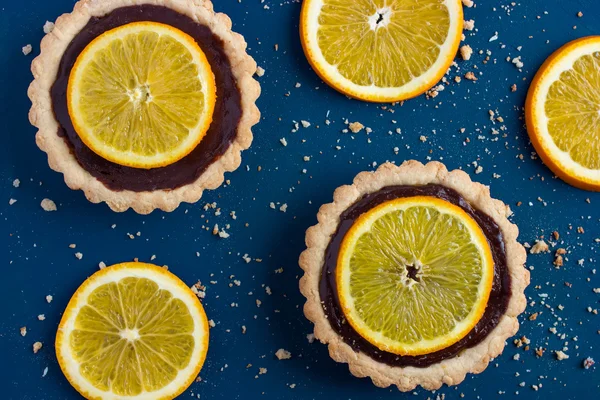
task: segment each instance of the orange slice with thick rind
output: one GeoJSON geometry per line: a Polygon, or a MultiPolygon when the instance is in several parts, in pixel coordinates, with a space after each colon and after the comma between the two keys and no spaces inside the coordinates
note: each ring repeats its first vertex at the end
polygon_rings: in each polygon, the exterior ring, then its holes
{"type": "Polygon", "coordinates": [[[207,317],[199,300],[189,287],[167,270],[154,265],[137,262],[129,262],[108,267],[95,273],[80,286],[69,302],[59,325],[55,346],[59,365],[72,386],[87,399],[171,399],[182,393],[197,377],[207,354],[209,334],[207,317]]]}
{"type": "Polygon", "coordinates": [[[527,129],[532,143],[545,164],[559,177],[571,185],[587,190],[600,191],[600,36],[590,36],[567,43],[548,58],[537,73],[530,87],[526,102],[526,115],[527,129]]]}
{"type": "Polygon", "coordinates": [[[316,73],[329,85],[350,97],[373,102],[394,102],[409,99],[425,92],[435,85],[444,75],[453,62],[461,40],[463,23],[463,13],[461,0],[351,0],[303,0],[300,22],[300,35],[305,55],[316,73]]]}
{"type": "Polygon", "coordinates": [[[125,166],[148,169],[169,165],[186,156],[197,146],[205,135],[211,123],[216,97],[215,79],[206,56],[192,37],[180,30],[169,25],[153,22],[135,22],[112,29],[95,38],[79,55],[70,74],[67,91],[68,111],[74,127],[81,140],[94,152],[106,160],[125,166]]]}
{"type": "Polygon", "coordinates": [[[387,201],[375,207],[359,217],[345,235],[341,245],[336,268],[337,291],[344,316],[357,333],[380,350],[400,355],[424,355],[449,347],[467,335],[475,326],[484,314],[492,287],[494,274],[494,261],[485,235],[475,220],[460,207],[435,197],[417,196],[387,201]]]}

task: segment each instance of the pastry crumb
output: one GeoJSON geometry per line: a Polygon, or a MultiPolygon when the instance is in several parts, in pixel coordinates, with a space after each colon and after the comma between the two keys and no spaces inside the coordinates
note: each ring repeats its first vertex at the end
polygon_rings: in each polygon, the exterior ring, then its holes
{"type": "Polygon", "coordinates": [[[264,76],[265,72],[265,69],[259,66],[257,66],[256,71],[255,70],[256,75],[260,77],[264,76]]]}
{"type": "Polygon", "coordinates": [[[30,44],[28,44],[22,47],[22,53],[25,55],[29,55],[32,51],[32,45],[30,44]]]}
{"type": "Polygon", "coordinates": [[[43,346],[43,344],[42,343],[38,341],[33,344],[33,352],[34,354],[38,353],[38,352],[43,346]]]}
{"type": "Polygon", "coordinates": [[[531,247],[530,252],[532,254],[546,253],[549,252],[549,248],[547,243],[543,240],[539,240],[531,247]]]}
{"type": "Polygon", "coordinates": [[[20,328],[20,333],[22,337],[25,337],[27,333],[27,330],[26,326],[24,326],[20,328]]]}
{"type": "Polygon", "coordinates": [[[478,79],[472,71],[468,71],[464,76],[466,80],[467,79],[473,81],[477,81],[478,79]]]}
{"type": "Polygon", "coordinates": [[[560,361],[570,358],[569,357],[567,354],[560,350],[556,351],[555,350],[556,359],[560,361]]]}
{"type": "Polygon", "coordinates": [[[46,34],[48,34],[52,32],[55,26],[56,25],[52,22],[48,21],[47,20],[43,26],[43,32],[46,34]]]}
{"type": "Polygon", "coordinates": [[[471,19],[472,20],[465,20],[464,23],[463,28],[466,30],[471,31],[474,29],[475,21],[471,19]]]}
{"type": "Polygon", "coordinates": [[[364,125],[362,123],[358,122],[353,122],[349,124],[348,127],[352,133],[357,133],[364,129],[364,125]]]}
{"type": "Polygon", "coordinates": [[[584,369],[588,369],[592,367],[595,363],[594,359],[590,357],[587,357],[587,358],[583,360],[582,365],[584,369]]]}
{"type": "Polygon", "coordinates": [[[460,49],[460,53],[463,60],[470,60],[471,57],[473,53],[473,49],[468,45],[462,45],[460,49]]]}
{"type": "Polygon", "coordinates": [[[43,210],[47,212],[56,211],[57,211],[57,207],[55,203],[55,202],[50,199],[46,198],[44,198],[41,202],[40,204],[43,210]]]}
{"type": "Polygon", "coordinates": [[[282,348],[279,348],[275,354],[278,360],[283,360],[290,359],[291,357],[291,353],[288,351],[282,348]]]}

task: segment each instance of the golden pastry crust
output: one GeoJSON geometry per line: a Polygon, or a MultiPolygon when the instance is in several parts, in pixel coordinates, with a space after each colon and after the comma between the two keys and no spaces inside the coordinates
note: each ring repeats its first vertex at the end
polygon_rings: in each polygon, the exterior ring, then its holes
{"type": "Polygon", "coordinates": [[[305,316],[315,324],[314,335],[323,343],[328,344],[330,357],[339,362],[348,363],[351,373],[358,377],[370,377],[376,386],[383,387],[395,385],[402,391],[411,391],[419,385],[428,390],[439,389],[443,384],[456,385],[465,379],[467,373],[480,373],[486,368],[490,360],[502,353],[506,340],[517,332],[519,325],[517,317],[526,307],[525,289],[529,283],[529,273],[524,267],[526,256],[525,249],[517,242],[518,228],[506,218],[511,214],[510,208],[500,201],[491,198],[488,187],[472,181],[466,172],[458,170],[449,172],[443,164],[434,161],[424,165],[416,161],[407,161],[400,166],[387,163],[382,165],[374,172],[364,172],[357,175],[352,185],[342,186],[335,191],[333,203],[323,205],[318,212],[318,224],[309,228],[306,233],[306,250],[300,255],[299,264],[305,273],[300,282],[300,290],[307,300],[304,307],[305,316]],[[387,186],[398,185],[420,185],[437,184],[456,190],[474,207],[491,217],[501,229],[505,242],[508,271],[511,277],[511,295],[506,312],[492,332],[478,345],[464,350],[461,354],[424,368],[410,367],[395,367],[376,361],[364,353],[356,352],[331,328],[322,306],[319,291],[319,283],[326,249],[338,226],[340,214],[367,193],[375,192],[387,186]]]}
{"type": "Polygon", "coordinates": [[[66,184],[73,190],[82,189],[92,203],[106,202],[112,210],[121,212],[131,208],[141,214],[147,214],[158,208],[167,211],[172,211],[182,202],[194,203],[200,199],[204,190],[218,188],[224,182],[224,173],[236,170],[241,162],[241,152],[249,147],[253,138],[251,128],[260,120],[260,112],[254,103],[260,94],[260,85],[252,77],[256,70],[256,62],[246,52],[246,43],[243,36],[231,31],[232,23],[228,15],[214,12],[212,3],[208,0],[82,0],[75,4],[73,11],[58,18],[52,31],[42,39],[40,55],[33,60],[31,68],[34,78],[27,92],[32,103],[29,115],[30,122],[39,129],[35,139],[38,147],[47,153],[49,166],[54,170],[63,173],[66,184]],[[208,27],[222,40],[241,94],[242,113],[235,138],[225,153],[208,167],[204,173],[194,182],[173,190],[161,190],[137,192],[127,190],[113,191],[100,182],[80,165],[63,139],[57,135],[59,124],[53,113],[50,90],[56,78],[60,60],[69,43],[88,22],[90,18],[103,16],[118,8],[144,4],[164,6],[179,12],[208,27]]]}

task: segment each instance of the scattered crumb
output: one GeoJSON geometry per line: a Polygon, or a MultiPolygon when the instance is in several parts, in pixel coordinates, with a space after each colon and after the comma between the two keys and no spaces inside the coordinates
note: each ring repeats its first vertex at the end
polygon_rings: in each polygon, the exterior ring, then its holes
{"type": "Polygon", "coordinates": [[[472,71],[468,71],[464,76],[466,80],[467,79],[473,81],[477,81],[478,79],[472,71]]]}
{"type": "Polygon", "coordinates": [[[55,26],[56,25],[52,22],[48,21],[47,20],[43,26],[43,30],[45,34],[47,34],[53,31],[53,30],[55,26]]]}
{"type": "Polygon", "coordinates": [[[77,259],[80,260],[83,258],[83,254],[81,252],[77,252],[74,254],[77,259]]]}
{"type": "Polygon", "coordinates": [[[24,326],[20,328],[20,333],[22,337],[25,337],[27,333],[27,328],[24,326]]]}
{"type": "Polygon", "coordinates": [[[549,248],[547,244],[544,240],[539,240],[531,247],[530,252],[532,254],[546,253],[549,252],[549,248]]]}
{"type": "Polygon", "coordinates": [[[595,361],[590,357],[586,357],[588,358],[584,359],[582,365],[584,369],[588,369],[592,367],[595,363],[595,361]]]}
{"type": "Polygon", "coordinates": [[[464,23],[463,28],[466,30],[471,31],[474,29],[475,21],[471,19],[472,20],[465,20],[464,23]]]}
{"type": "Polygon", "coordinates": [[[257,66],[255,74],[260,77],[264,76],[265,72],[265,71],[262,67],[258,66],[257,66]]]}
{"type": "Polygon", "coordinates": [[[43,346],[41,342],[38,341],[33,344],[33,353],[36,354],[42,347],[43,346]]]}
{"type": "Polygon", "coordinates": [[[275,354],[278,360],[283,360],[290,359],[291,357],[291,353],[288,351],[282,348],[280,348],[275,354]]]}
{"type": "Polygon", "coordinates": [[[27,55],[31,53],[32,51],[32,46],[31,44],[27,44],[27,45],[22,47],[22,51],[24,55],[27,55]]]}
{"type": "Polygon", "coordinates": [[[358,122],[353,122],[349,124],[348,127],[352,133],[357,133],[364,129],[364,125],[362,123],[358,122]]]}
{"type": "Polygon", "coordinates": [[[555,353],[557,360],[561,361],[569,358],[569,356],[567,354],[560,350],[556,351],[555,352],[555,353]]]}
{"type": "Polygon", "coordinates": [[[473,49],[468,45],[463,45],[460,49],[460,53],[463,60],[470,60],[471,56],[473,53],[473,49]]]}
{"type": "Polygon", "coordinates": [[[13,187],[18,188],[20,185],[20,180],[18,179],[14,179],[13,182],[13,187]]]}
{"type": "Polygon", "coordinates": [[[49,212],[58,210],[56,205],[55,202],[47,198],[44,198],[41,202],[41,204],[40,204],[43,210],[49,212]]]}

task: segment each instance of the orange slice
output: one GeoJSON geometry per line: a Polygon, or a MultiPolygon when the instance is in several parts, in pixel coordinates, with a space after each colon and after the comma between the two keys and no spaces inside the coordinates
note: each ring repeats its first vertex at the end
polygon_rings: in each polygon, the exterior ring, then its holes
{"type": "Polygon", "coordinates": [[[536,75],[529,90],[526,102],[526,119],[529,136],[538,154],[553,173],[571,185],[587,190],[600,191],[600,36],[593,36],[576,40],[563,46],[548,58],[536,75]]]}
{"type": "Polygon", "coordinates": [[[135,22],[107,31],[92,41],[78,57],[70,74],[67,91],[68,110],[76,132],[87,146],[101,157],[118,164],[131,167],[149,169],[171,164],[186,156],[199,144],[211,124],[216,96],[215,78],[205,55],[191,36],[171,26],[154,22],[135,22]]]}
{"type": "Polygon", "coordinates": [[[483,316],[492,287],[494,272],[494,262],[486,237],[476,221],[458,206],[434,197],[417,196],[388,201],[370,210],[358,218],[343,239],[336,267],[336,281],[341,307],[348,322],[362,337],[381,350],[395,354],[412,356],[428,354],[450,346],[466,336],[483,316]]]}
{"type": "Polygon", "coordinates": [[[423,93],[435,85],[447,71],[456,55],[462,34],[463,16],[461,0],[351,0],[304,0],[300,19],[300,35],[305,54],[314,70],[326,83],[350,97],[373,102],[395,102],[411,98],[423,93]]]}
{"type": "Polygon", "coordinates": [[[202,306],[195,294],[180,280],[165,269],[150,264],[131,262],[116,265],[100,270],[86,280],[78,289],[70,300],[59,325],[55,344],[58,361],[63,373],[78,392],[88,399],[172,399],[184,391],[196,378],[204,362],[208,347],[209,332],[207,319],[202,306]]]}

